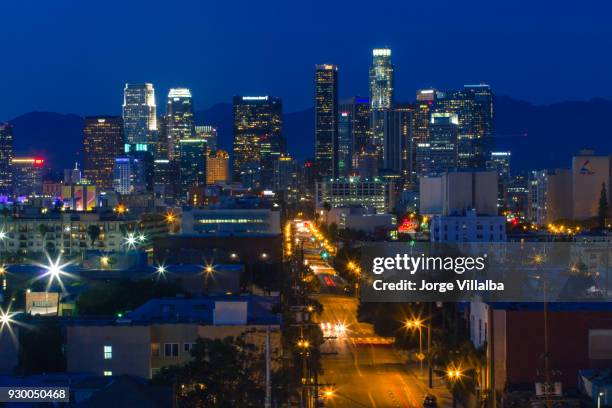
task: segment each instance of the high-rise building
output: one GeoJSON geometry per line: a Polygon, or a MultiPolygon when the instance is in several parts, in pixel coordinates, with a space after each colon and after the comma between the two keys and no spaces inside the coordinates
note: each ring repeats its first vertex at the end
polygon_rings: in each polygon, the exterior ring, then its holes
{"type": "Polygon", "coordinates": [[[241,174],[249,174],[253,168],[261,168],[261,179],[265,183],[272,183],[273,164],[275,159],[285,152],[285,143],[282,133],[282,102],[280,98],[269,96],[235,96],[233,100],[234,126],[234,142],[233,146],[234,152],[233,175],[235,181],[242,181],[241,174]]]}
{"type": "Polygon", "coordinates": [[[127,194],[151,192],[153,189],[153,179],[154,171],[153,154],[148,151],[149,144],[124,144],[124,155],[115,158],[115,162],[113,170],[113,189],[120,194],[127,194]]]}
{"type": "Polygon", "coordinates": [[[189,89],[185,88],[171,88],[168,94],[166,109],[166,113],[168,149],[168,155],[171,160],[179,160],[179,153],[178,144],[180,140],[188,139],[194,137],[194,115],[192,95],[189,89]]]}
{"type": "Polygon", "coordinates": [[[206,184],[211,185],[217,183],[225,183],[229,182],[229,154],[223,150],[210,150],[209,148],[206,160],[206,184]]]}
{"type": "Polygon", "coordinates": [[[341,104],[339,108],[338,125],[338,146],[337,151],[338,173],[338,177],[349,177],[352,166],[353,128],[353,109],[352,104],[341,104]]]}
{"type": "Polygon", "coordinates": [[[147,83],[142,84],[126,84],[124,90],[123,117],[125,137],[125,142],[133,144],[140,143],[155,144],[157,140],[157,123],[155,93],[153,84],[147,83]]]}
{"type": "Polygon", "coordinates": [[[201,139],[205,139],[209,150],[218,150],[218,135],[217,128],[209,125],[204,125],[200,126],[195,126],[195,138],[201,139]]]}
{"type": "Polygon", "coordinates": [[[13,183],[13,194],[17,197],[37,195],[42,194],[42,183],[44,164],[44,159],[39,157],[14,157],[12,160],[12,169],[13,173],[12,177],[13,183]]]}
{"type": "Polygon", "coordinates": [[[179,173],[180,183],[180,195],[181,199],[186,199],[188,203],[190,199],[188,196],[189,190],[192,186],[205,185],[206,181],[206,156],[207,148],[205,139],[194,139],[184,139],[179,141],[180,167],[179,173]]]}
{"type": "Polygon", "coordinates": [[[85,118],[83,143],[84,157],[83,163],[84,176],[93,184],[102,189],[108,189],[112,188],[113,182],[113,169],[116,157],[120,156],[123,152],[123,133],[124,131],[122,118],[114,116],[96,116],[85,118]]]}
{"type": "Polygon", "coordinates": [[[297,198],[297,165],[295,160],[288,154],[284,154],[275,162],[274,183],[274,191],[281,196],[287,201],[297,198]]]}
{"type": "Polygon", "coordinates": [[[391,50],[388,48],[377,48],[373,50],[373,60],[369,72],[371,114],[372,144],[378,153],[382,165],[384,145],[384,112],[393,106],[394,86],[394,68],[391,62],[391,50]]]}
{"type": "Polygon", "coordinates": [[[485,169],[493,144],[493,97],[489,85],[466,85],[463,90],[454,91],[438,92],[434,102],[434,111],[441,113],[455,113],[458,118],[458,142],[458,167],[468,169],[485,169]]]}
{"type": "Polygon", "coordinates": [[[427,169],[423,168],[424,160],[417,160],[417,150],[419,146],[423,147],[429,142],[429,134],[433,104],[435,100],[437,91],[433,89],[423,89],[417,91],[417,101],[414,105],[410,132],[412,140],[412,163],[413,173],[411,176],[411,183],[418,183],[418,178],[426,174],[427,169]]]}
{"type": "Polygon", "coordinates": [[[154,154],[155,158],[164,159],[169,158],[169,151],[168,153],[169,145],[167,119],[167,117],[163,115],[158,117],[157,122],[158,127],[156,149],[155,147],[154,154]]]}
{"type": "Polygon", "coordinates": [[[10,194],[12,187],[12,172],[11,165],[13,157],[13,127],[8,123],[0,123],[0,194],[10,194]]]}
{"type": "Polygon", "coordinates": [[[495,151],[490,153],[490,156],[486,166],[488,170],[492,170],[496,172],[498,176],[498,208],[504,208],[507,201],[506,198],[506,192],[510,182],[511,177],[510,170],[511,151],[495,151]]]}
{"type": "Polygon", "coordinates": [[[443,112],[441,113],[432,113],[429,131],[429,137],[427,142],[417,144],[416,158],[417,162],[417,167],[422,175],[438,175],[446,171],[452,170],[457,168],[457,138],[459,121],[457,114],[443,112]]]}
{"type": "Polygon", "coordinates": [[[365,180],[358,177],[353,177],[346,179],[331,179],[316,183],[316,191],[315,202],[317,209],[322,209],[327,202],[332,208],[354,206],[362,206],[376,209],[376,213],[386,213],[391,212],[395,205],[395,195],[394,186],[392,181],[388,182],[377,178],[373,180],[365,180]]]}
{"type": "Polygon", "coordinates": [[[177,163],[168,159],[155,159],[153,164],[154,170],[153,183],[154,193],[155,197],[160,199],[173,198],[178,195],[178,172],[177,163]]]}
{"type": "Polygon", "coordinates": [[[323,179],[332,177],[337,177],[338,171],[338,70],[338,66],[330,64],[323,64],[315,66],[315,160],[319,179],[323,179]]]}
{"type": "Polygon", "coordinates": [[[414,106],[406,104],[406,105],[397,106],[389,110],[385,111],[384,118],[384,168],[400,175],[403,182],[410,182],[412,172],[411,149],[412,145],[411,134],[411,129],[412,117],[414,106]]]}

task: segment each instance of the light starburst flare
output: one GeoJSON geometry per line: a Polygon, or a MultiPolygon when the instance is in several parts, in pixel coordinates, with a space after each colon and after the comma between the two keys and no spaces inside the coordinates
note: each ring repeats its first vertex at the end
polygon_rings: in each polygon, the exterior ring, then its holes
{"type": "Polygon", "coordinates": [[[77,279],[77,277],[65,271],[65,268],[72,264],[72,261],[63,262],[60,253],[54,261],[48,253],[46,253],[47,260],[47,264],[37,264],[37,266],[41,267],[44,272],[36,278],[36,280],[47,279],[46,291],[48,292],[54,282],[57,282],[63,293],[66,290],[62,279],[66,277],[73,279],[77,279]]]}

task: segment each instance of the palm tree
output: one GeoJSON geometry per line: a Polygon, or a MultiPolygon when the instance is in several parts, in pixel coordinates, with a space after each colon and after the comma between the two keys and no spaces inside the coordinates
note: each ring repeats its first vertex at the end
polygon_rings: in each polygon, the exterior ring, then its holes
{"type": "Polygon", "coordinates": [[[95,243],[95,241],[99,238],[100,234],[100,226],[93,224],[95,225],[89,225],[87,229],[87,233],[89,237],[91,240],[91,247],[93,247],[95,243]]]}
{"type": "Polygon", "coordinates": [[[328,202],[324,202],[323,204],[323,208],[325,211],[325,223],[327,226],[328,220],[328,214],[331,209],[331,204],[328,202]]]}
{"type": "Polygon", "coordinates": [[[40,233],[42,238],[43,247],[46,251],[47,245],[46,238],[48,233],[50,232],[50,228],[45,224],[40,224],[38,227],[40,233]]]}

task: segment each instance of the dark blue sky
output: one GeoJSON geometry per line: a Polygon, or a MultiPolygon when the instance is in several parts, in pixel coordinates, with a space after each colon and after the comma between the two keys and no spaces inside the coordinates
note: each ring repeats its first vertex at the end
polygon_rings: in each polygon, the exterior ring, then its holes
{"type": "Polygon", "coordinates": [[[442,88],[459,87],[464,83],[489,82],[497,93],[541,103],[598,96],[612,98],[612,26],[609,22],[612,4],[606,1],[498,0],[398,0],[394,1],[244,0],[230,1],[202,0],[160,1],[19,0],[0,2],[0,121],[34,109],[85,114],[119,113],[123,85],[126,81],[155,83],[159,105],[170,86],[192,87],[197,108],[206,108],[217,102],[230,102],[233,94],[266,93],[283,97],[287,111],[298,110],[312,105],[314,63],[337,63],[340,67],[340,92],[342,96],[367,93],[367,73],[372,47],[386,45],[392,47],[396,73],[397,100],[413,99],[415,88],[431,86],[442,88]]]}

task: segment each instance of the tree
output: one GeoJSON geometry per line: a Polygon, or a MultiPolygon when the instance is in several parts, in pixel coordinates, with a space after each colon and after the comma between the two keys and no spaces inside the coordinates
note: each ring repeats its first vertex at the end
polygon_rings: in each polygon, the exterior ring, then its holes
{"type": "Polygon", "coordinates": [[[598,210],[598,219],[600,228],[603,230],[606,228],[606,219],[608,211],[608,203],[606,187],[605,183],[602,182],[601,190],[600,194],[598,210]]]}
{"type": "Polygon", "coordinates": [[[47,249],[47,243],[46,241],[47,235],[51,230],[48,226],[44,224],[41,224],[38,226],[39,232],[41,235],[43,243],[43,248],[47,249]]]}
{"type": "Polygon", "coordinates": [[[89,225],[87,229],[87,233],[91,241],[91,246],[93,247],[96,240],[99,238],[100,234],[100,227],[97,225],[89,225]]]}
{"type": "Polygon", "coordinates": [[[173,384],[179,391],[179,407],[211,407],[226,408],[259,407],[263,406],[265,394],[265,362],[263,353],[252,344],[245,341],[244,336],[236,337],[228,337],[223,340],[199,338],[191,351],[193,359],[185,365],[179,367],[175,366],[164,368],[153,378],[153,384],[173,384]]]}

